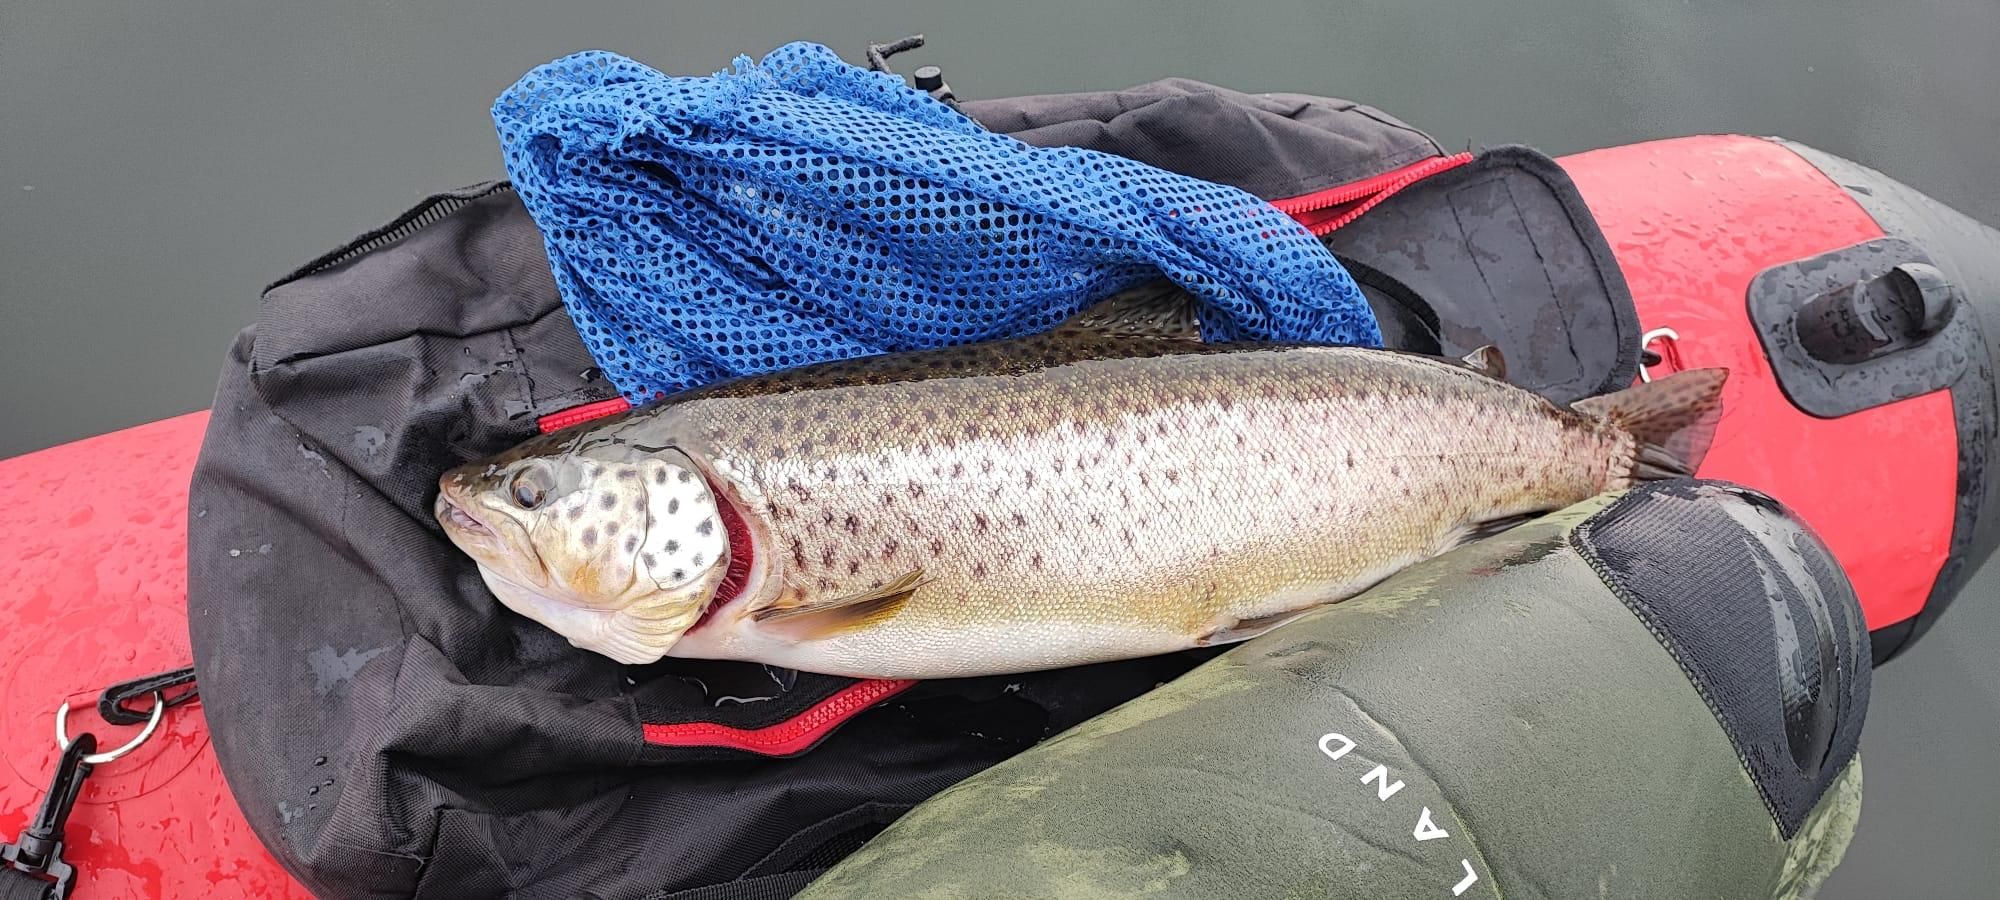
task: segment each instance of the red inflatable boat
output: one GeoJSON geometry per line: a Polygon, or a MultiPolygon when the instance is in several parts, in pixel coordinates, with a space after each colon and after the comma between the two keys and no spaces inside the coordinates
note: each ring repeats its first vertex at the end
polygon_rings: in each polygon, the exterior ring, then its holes
{"type": "MultiPolygon", "coordinates": [[[[1993,547],[1999,519],[1983,466],[1994,432],[1993,349],[1978,320],[2000,301],[2000,235],[1860,166],[1785,141],[1705,135],[1594,151],[1560,159],[1600,225],[1632,292],[1645,335],[1649,376],[1702,365],[1731,368],[1727,418],[1700,474],[1744,483],[1777,497],[1813,525],[1842,561],[1859,594],[1881,660],[1921,635],[1993,547]]],[[[154,710],[185,687],[132,691],[126,705],[138,725],[102,721],[97,701],[106,687],[190,664],[184,596],[187,487],[208,415],[193,413],[0,462],[0,541],[0,604],[10,625],[0,635],[6,707],[0,840],[23,833],[47,793],[58,764],[58,709],[68,704],[68,734],[92,733],[106,755],[135,744],[84,778],[59,855],[76,869],[75,897],[307,897],[259,843],[226,788],[197,702],[154,710]]],[[[1323,234],[1353,220],[1396,191],[1461,159],[1444,158],[1280,205],[1323,234]]],[[[10,853],[45,851],[19,839],[10,853]]]]}

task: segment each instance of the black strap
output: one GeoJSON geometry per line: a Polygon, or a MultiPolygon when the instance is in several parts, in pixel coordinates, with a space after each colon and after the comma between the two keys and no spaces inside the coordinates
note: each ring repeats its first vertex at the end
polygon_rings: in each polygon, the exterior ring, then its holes
{"type": "Polygon", "coordinates": [[[135,710],[128,703],[160,692],[168,709],[195,699],[198,695],[194,668],[190,666],[135,679],[105,688],[98,701],[99,715],[108,723],[116,725],[136,725],[147,721],[153,712],[149,704],[144,710],[135,710]],[[176,691],[171,689],[186,686],[184,690],[176,691]]]}

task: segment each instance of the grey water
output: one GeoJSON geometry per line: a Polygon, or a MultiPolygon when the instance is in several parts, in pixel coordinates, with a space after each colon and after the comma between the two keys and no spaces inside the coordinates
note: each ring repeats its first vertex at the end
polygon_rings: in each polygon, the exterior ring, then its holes
{"type": "MultiPolygon", "coordinates": [[[[1450,146],[1524,142],[1554,154],[1701,131],[1783,135],[1874,166],[1988,222],[2000,222],[2000,2],[1968,0],[1897,4],[1848,0],[1527,0],[1475,3],[1416,0],[1177,2],[852,2],[390,2],[18,0],[0,5],[0,430],[0,457],[207,406],[229,338],[254,315],[259,287],[432,192],[502,175],[487,108],[492,98],[530,67],[576,49],[609,48],[674,73],[703,74],[793,39],[819,40],[855,60],[868,43],[922,31],[932,43],[900,65],[940,64],[962,97],[1113,88],[1178,74],[1244,90],[1321,93],[1369,102],[1430,131],[1450,146]]],[[[1984,652],[2000,634],[2000,585],[1989,571],[1915,653],[1881,671],[1863,749],[1868,783],[1859,839],[1823,897],[1991,897],[2000,870],[2000,783],[1990,748],[2000,745],[2000,681],[1984,652]]]]}

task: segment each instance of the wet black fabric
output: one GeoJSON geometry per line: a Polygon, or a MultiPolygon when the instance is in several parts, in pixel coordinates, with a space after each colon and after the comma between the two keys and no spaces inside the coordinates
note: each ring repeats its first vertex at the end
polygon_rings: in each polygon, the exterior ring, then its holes
{"type": "MultiPolygon", "coordinates": [[[[925,683],[855,717],[807,752],[777,760],[735,750],[648,745],[643,725],[704,721],[751,729],[780,722],[853,683],[846,679],[774,672],[755,665],[671,661],[634,669],[581,650],[495,602],[470,562],[445,540],[429,514],[439,472],[534,435],[537,417],[612,397],[558,300],[538,233],[507,186],[492,183],[434,197],[268,288],[256,324],[239,336],[226,362],[190,498],[189,621],[205,707],[221,766],[250,823],[283,864],[326,897],[782,897],[914,802],[1178,675],[1205,655],[1194,653],[1009,678],[925,683]]],[[[1182,171],[1254,181],[1280,193],[1384,171],[1436,152],[1430,141],[1366,111],[1336,118],[1346,130],[1283,124],[1321,121],[1309,97],[1300,111],[1229,113],[1246,95],[1218,95],[1221,113],[1151,146],[1174,151],[1154,161],[1182,171]],[[1229,124],[1245,118],[1272,121],[1254,133],[1229,124]]],[[[1394,282],[1422,287],[1400,298],[1378,286],[1374,300],[1402,304],[1401,346],[1418,349],[1428,328],[1449,337],[1480,330],[1440,316],[1474,307],[1439,300],[1469,286],[1418,280],[1402,261],[1360,246],[1348,255],[1394,282]]],[[[1055,105],[1020,122],[1041,140],[1075,140],[1145,158],[1154,128],[1064,128],[1055,105]]],[[[1545,322],[1552,289],[1501,301],[1510,321],[1545,322]]]]}
{"type": "Polygon", "coordinates": [[[1676,480],[1640,487],[1578,528],[1578,548],[1681,666],[1728,734],[1784,837],[1790,839],[1856,751],[1870,692],[1872,656],[1858,601],[1849,582],[1823,543],[1775,500],[1755,491],[1722,483],[1676,480]]]}
{"type": "Polygon", "coordinates": [[[989,129],[1037,146],[1076,146],[1124,156],[1171,171],[1234,186],[1268,200],[1294,197],[1358,181],[1443,153],[1431,136],[1373,107],[1348,100],[1288,93],[1248,94],[1185,78],[1170,78],[1121,90],[964,101],[959,109],[989,129]]]}
{"type": "Polygon", "coordinates": [[[1630,292],[1607,242],[1571,180],[1551,158],[1527,147],[1503,146],[1481,151],[1471,163],[1421,180],[1323,239],[1355,276],[1388,332],[1402,322],[1404,346],[1457,357],[1490,343],[1507,358],[1508,380],[1564,403],[1625,387],[1636,377],[1641,332],[1630,292]],[[1415,321],[1427,321],[1435,329],[1426,334],[1415,321]]]}

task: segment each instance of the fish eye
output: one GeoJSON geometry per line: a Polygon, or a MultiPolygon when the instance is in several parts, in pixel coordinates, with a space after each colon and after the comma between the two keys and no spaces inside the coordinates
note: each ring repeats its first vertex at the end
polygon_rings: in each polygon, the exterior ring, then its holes
{"type": "Polygon", "coordinates": [[[538,467],[531,467],[523,470],[513,477],[510,487],[510,492],[513,502],[523,510],[535,510],[546,500],[550,487],[548,476],[538,467]]]}

